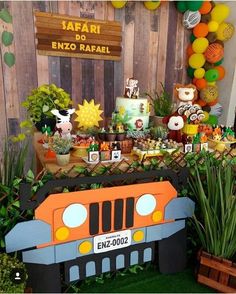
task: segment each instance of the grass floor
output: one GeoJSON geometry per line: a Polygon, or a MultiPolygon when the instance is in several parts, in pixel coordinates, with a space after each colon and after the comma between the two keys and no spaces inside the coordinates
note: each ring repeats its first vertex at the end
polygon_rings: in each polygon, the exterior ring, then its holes
{"type": "Polygon", "coordinates": [[[169,275],[163,275],[159,273],[153,268],[149,268],[142,271],[140,271],[136,274],[132,274],[130,273],[124,276],[119,276],[112,279],[105,279],[103,285],[95,282],[86,285],[82,284],[80,288],[80,292],[87,293],[138,293],[136,292],[143,293],[185,293],[214,293],[213,290],[197,283],[195,279],[193,269],[189,268],[182,272],[177,274],[169,275]]]}

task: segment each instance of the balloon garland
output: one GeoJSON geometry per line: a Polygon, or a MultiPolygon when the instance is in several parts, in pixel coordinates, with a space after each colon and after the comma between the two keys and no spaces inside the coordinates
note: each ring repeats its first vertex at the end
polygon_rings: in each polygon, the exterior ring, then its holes
{"type": "Polygon", "coordinates": [[[230,8],[225,4],[216,4],[210,1],[177,1],[177,10],[183,14],[183,24],[185,28],[192,29],[192,33],[190,37],[190,43],[187,48],[188,67],[187,72],[188,76],[193,79],[192,82],[197,88],[199,92],[199,99],[195,102],[202,106],[203,110],[205,110],[205,115],[208,119],[205,123],[216,124],[218,119],[215,115],[220,116],[222,112],[222,106],[218,102],[218,88],[216,83],[224,78],[226,73],[225,68],[221,65],[224,58],[224,42],[228,41],[234,34],[234,25],[225,21],[230,12],[230,8]]]}
{"type": "MultiPolygon", "coordinates": [[[[143,2],[145,7],[149,10],[155,10],[160,6],[161,2],[162,1],[145,1],[143,2]]],[[[111,1],[112,4],[114,8],[120,9],[124,7],[128,1],[111,1]]]]}

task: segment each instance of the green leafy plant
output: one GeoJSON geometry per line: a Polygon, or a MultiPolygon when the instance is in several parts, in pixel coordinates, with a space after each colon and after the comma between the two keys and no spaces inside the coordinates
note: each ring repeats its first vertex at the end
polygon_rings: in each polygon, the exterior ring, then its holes
{"type": "Polygon", "coordinates": [[[115,126],[119,124],[123,125],[126,130],[132,129],[131,124],[129,122],[131,119],[131,117],[126,113],[123,115],[119,113],[113,113],[112,118],[112,125],[116,125],[115,126]]]}
{"type": "MultiPolygon", "coordinates": [[[[4,237],[11,228],[20,220],[25,220],[32,217],[32,211],[20,211],[20,206],[18,193],[19,191],[19,185],[22,180],[24,176],[26,167],[25,163],[28,155],[28,145],[27,141],[14,143],[14,145],[9,139],[5,141],[3,152],[3,158],[1,163],[0,174],[0,236],[0,251],[4,249],[5,245],[4,241],[4,237]]],[[[27,175],[30,174],[28,171],[27,175]]]]}
{"type": "Polygon", "coordinates": [[[12,278],[12,269],[16,268],[21,270],[22,271],[23,271],[25,277],[27,278],[26,269],[24,264],[14,257],[11,257],[10,255],[3,253],[5,254],[0,254],[0,293],[24,293],[25,285],[26,287],[26,279],[19,284],[14,283],[13,279],[12,278]]]}
{"type": "Polygon", "coordinates": [[[30,119],[34,123],[39,122],[43,116],[51,118],[55,117],[51,112],[52,109],[68,109],[72,105],[72,101],[69,94],[62,89],[58,87],[54,84],[48,85],[43,85],[35,89],[33,89],[31,93],[21,105],[26,108],[30,119]]]}
{"type": "Polygon", "coordinates": [[[160,139],[158,138],[165,139],[167,138],[168,129],[163,126],[155,126],[157,127],[152,127],[150,130],[150,132],[154,139],[160,139]]]}
{"type": "Polygon", "coordinates": [[[55,153],[63,155],[64,154],[68,154],[70,150],[72,147],[72,141],[70,139],[64,138],[60,136],[55,135],[53,138],[53,140],[51,144],[50,142],[50,146],[55,153]]]}
{"type": "Polygon", "coordinates": [[[25,141],[23,142],[12,143],[10,139],[6,139],[3,151],[3,156],[2,163],[0,167],[0,184],[7,186],[7,187],[11,187],[15,178],[23,176],[25,167],[25,163],[28,155],[28,142],[25,141]]]}
{"type": "Polygon", "coordinates": [[[170,93],[167,92],[163,84],[164,83],[160,83],[162,88],[160,93],[159,94],[156,90],[152,93],[145,93],[145,95],[146,95],[150,98],[153,109],[156,116],[160,116],[163,117],[171,114],[173,109],[173,104],[172,102],[170,93]]]}
{"type": "Polygon", "coordinates": [[[231,164],[225,160],[218,160],[217,164],[210,158],[206,156],[200,167],[196,164],[190,182],[190,187],[197,200],[197,205],[198,213],[193,218],[198,235],[204,250],[213,255],[225,258],[232,258],[236,252],[236,206],[235,183],[235,177],[234,170],[231,164]]]}

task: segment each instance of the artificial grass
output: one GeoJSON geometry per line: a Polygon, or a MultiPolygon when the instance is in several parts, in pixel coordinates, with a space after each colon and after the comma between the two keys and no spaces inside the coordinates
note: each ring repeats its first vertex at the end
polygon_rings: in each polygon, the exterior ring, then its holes
{"type": "Polygon", "coordinates": [[[189,268],[182,272],[177,274],[167,275],[161,274],[152,267],[151,268],[140,271],[136,274],[132,274],[130,273],[124,276],[120,276],[110,279],[105,279],[102,285],[94,282],[91,284],[82,284],[78,292],[89,293],[168,293],[214,293],[213,290],[200,284],[196,282],[193,269],[189,268]]]}

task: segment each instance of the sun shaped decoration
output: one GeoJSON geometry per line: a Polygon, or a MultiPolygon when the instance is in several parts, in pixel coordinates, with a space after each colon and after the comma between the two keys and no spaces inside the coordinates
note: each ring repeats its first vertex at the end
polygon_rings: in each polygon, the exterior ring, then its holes
{"type": "Polygon", "coordinates": [[[75,121],[79,122],[78,127],[79,128],[87,129],[91,128],[95,126],[99,127],[99,121],[103,120],[102,119],[101,115],[103,111],[99,109],[100,105],[101,104],[94,104],[94,99],[93,99],[88,102],[85,98],[83,101],[83,105],[79,104],[78,103],[78,107],[79,109],[75,112],[77,115],[77,119],[76,117],[75,121]]]}

